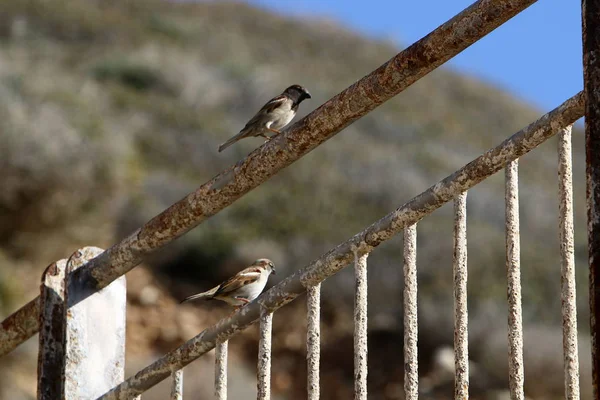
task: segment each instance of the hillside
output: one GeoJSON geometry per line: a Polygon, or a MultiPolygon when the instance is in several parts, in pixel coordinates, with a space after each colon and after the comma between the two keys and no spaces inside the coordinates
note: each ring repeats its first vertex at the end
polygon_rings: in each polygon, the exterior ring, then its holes
{"type": "MultiPolygon", "coordinates": [[[[35,295],[44,266],[84,245],[107,247],[263,142],[259,139],[247,139],[218,154],[217,146],[238,131],[261,105],[292,82],[306,86],[314,97],[301,105],[300,117],[395,55],[400,49],[387,42],[370,40],[328,21],[291,19],[235,2],[180,4],[156,1],[6,0],[0,3],[0,226],[0,317],[6,316],[35,295]]],[[[276,262],[278,273],[272,284],[400,205],[543,114],[491,85],[442,67],[358,122],[155,256],[145,267],[129,276],[131,296],[128,363],[141,368],[153,356],[176,346],[228,311],[212,304],[176,308],[174,300],[226,278],[251,259],[268,256],[276,262]],[[148,286],[160,294],[159,300],[146,302],[143,292],[148,286]]],[[[556,140],[552,140],[522,160],[520,179],[524,293],[527,389],[530,398],[562,397],[560,357],[560,282],[557,223],[556,140]],[[552,373],[559,378],[536,383],[535,377],[552,373]]],[[[482,375],[472,389],[486,399],[506,387],[504,231],[503,177],[501,173],[471,191],[468,198],[469,282],[472,357],[482,375]]],[[[419,224],[419,267],[422,374],[433,383],[432,393],[451,394],[434,372],[437,350],[452,343],[452,208],[446,206],[419,224]]],[[[403,371],[383,367],[401,361],[388,355],[401,354],[402,332],[402,238],[378,248],[369,259],[371,357],[370,387],[375,398],[396,399],[403,371]]],[[[346,271],[323,285],[324,331],[324,399],[345,399],[351,387],[351,361],[352,274],[346,271]]],[[[275,317],[275,389],[281,399],[303,399],[303,299],[275,317]]],[[[574,132],[574,159],[580,327],[587,330],[585,245],[584,164],[582,133],[574,132]]],[[[0,360],[0,367],[14,374],[0,374],[0,396],[28,398],[35,369],[34,342],[16,356],[0,360]]],[[[239,340],[234,356],[245,361],[236,373],[253,389],[254,330],[239,340]]],[[[210,362],[199,362],[212,378],[210,362]]]]}

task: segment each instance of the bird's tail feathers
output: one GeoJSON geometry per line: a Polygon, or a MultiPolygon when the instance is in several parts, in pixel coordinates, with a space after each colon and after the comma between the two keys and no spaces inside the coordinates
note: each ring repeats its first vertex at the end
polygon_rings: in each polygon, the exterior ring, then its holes
{"type": "Polygon", "coordinates": [[[244,129],[237,134],[219,146],[218,151],[219,153],[236,142],[241,139],[244,138],[246,133],[244,129]]]}
{"type": "Polygon", "coordinates": [[[209,300],[213,298],[219,287],[219,286],[216,287],[208,291],[189,296],[182,300],[181,303],[199,299],[209,300]]]}

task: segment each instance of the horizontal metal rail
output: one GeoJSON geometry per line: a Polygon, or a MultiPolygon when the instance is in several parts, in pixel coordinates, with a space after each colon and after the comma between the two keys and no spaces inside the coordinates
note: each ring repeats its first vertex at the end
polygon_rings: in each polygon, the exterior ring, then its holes
{"type": "Polygon", "coordinates": [[[422,218],[503,168],[510,162],[522,156],[582,117],[584,110],[584,95],[580,93],[504,141],[498,146],[488,151],[446,178],[431,187],[398,209],[379,220],[287,278],[233,315],[220,321],[216,324],[165,355],[104,395],[99,399],[129,399],[143,392],[169,376],[172,370],[181,368],[214,348],[217,342],[226,340],[257,321],[260,317],[262,308],[272,312],[290,302],[305,291],[307,287],[313,286],[341,270],[353,260],[355,256],[360,257],[370,252],[382,242],[389,239],[407,227],[413,225],[422,218]]]}
{"type": "MultiPolygon", "coordinates": [[[[325,103],[285,132],[254,151],[243,160],[222,172],[190,194],[164,211],[119,243],[102,253],[74,273],[73,281],[90,287],[90,293],[105,287],[140,263],[143,257],[179,237],[231,204],[236,200],[338,133],[344,128],[402,91],[535,2],[535,0],[480,0],[464,10],[366,76],[325,103]]],[[[0,355],[6,354],[39,330],[39,303],[36,299],[4,321],[0,329],[0,355]]]]}

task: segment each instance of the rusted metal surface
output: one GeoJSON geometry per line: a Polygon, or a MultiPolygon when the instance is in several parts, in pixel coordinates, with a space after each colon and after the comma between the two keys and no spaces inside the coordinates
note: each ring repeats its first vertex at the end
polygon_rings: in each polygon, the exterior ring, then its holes
{"type": "Polygon", "coordinates": [[[456,197],[454,204],[454,218],[453,269],[454,313],[454,351],[455,371],[454,400],[466,400],[469,396],[469,368],[468,345],[468,320],[467,297],[467,213],[466,209],[467,199],[467,191],[456,197]]]}
{"type": "Polygon", "coordinates": [[[368,367],[367,363],[368,351],[368,342],[367,338],[368,332],[367,296],[368,292],[367,271],[367,263],[368,253],[359,257],[355,252],[355,288],[354,311],[354,400],[367,400],[367,381],[368,367]]]}
{"type": "Polygon", "coordinates": [[[41,292],[40,296],[41,302],[40,327],[38,358],[38,371],[37,400],[53,400],[63,397],[65,364],[64,337],[65,339],[64,321],[66,313],[65,308],[65,272],[67,260],[63,259],[51,264],[44,272],[42,276],[41,292]]]}
{"type": "Polygon", "coordinates": [[[72,272],[103,251],[96,247],[86,247],[74,252],[67,262],[66,269],[65,301],[67,306],[65,325],[65,389],[64,399],[93,400],[124,380],[125,352],[125,338],[126,284],[124,275],[107,287],[90,295],[85,291],[89,290],[87,286],[79,287],[79,282],[71,280],[72,272]]]}
{"type": "Polygon", "coordinates": [[[451,175],[434,185],[396,210],[382,218],[348,240],[340,244],[307,266],[299,270],[265,293],[260,298],[260,306],[256,301],[244,307],[238,312],[204,331],[142,370],[102,397],[102,399],[128,399],[133,395],[141,393],[169,376],[172,368],[181,368],[214,348],[218,338],[227,339],[259,320],[260,307],[268,307],[272,312],[283,306],[305,292],[305,288],[316,284],[338,272],[353,260],[355,250],[359,256],[369,253],[382,242],[389,239],[407,227],[415,223],[455,197],[503,168],[511,161],[527,153],[555,134],[562,128],[572,124],[583,115],[583,94],[579,93],[554,110],[515,134],[496,147],[488,151],[451,175]]]}
{"type": "Polygon", "coordinates": [[[414,400],[418,399],[418,321],[417,295],[417,268],[416,264],[417,250],[417,227],[416,224],[407,227],[404,231],[404,248],[403,252],[404,260],[403,266],[404,274],[404,357],[404,391],[406,400],[414,400]]]}
{"type": "MultiPolygon", "coordinates": [[[[215,399],[220,400],[227,400],[227,372],[228,350],[228,340],[223,341],[219,341],[216,346],[215,353],[215,399]]],[[[122,398],[127,398],[125,397],[119,397],[122,398]]]]}
{"type": "Polygon", "coordinates": [[[559,237],[561,260],[561,296],[563,327],[563,346],[565,381],[565,400],[576,400],[580,399],[577,324],[576,291],[574,244],[573,198],[572,165],[572,150],[571,145],[572,127],[568,126],[560,131],[558,135],[558,162],[559,184],[559,237]]]}
{"type": "Polygon", "coordinates": [[[535,0],[479,0],[417,42],[319,107],[288,130],[254,151],[243,160],[219,174],[180,201],[168,208],[122,241],[88,263],[86,267],[78,270],[73,278],[96,289],[101,289],[139,264],[144,256],[172,241],[231,204],[236,200],[303,156],[353,122],[404,90],[412,84],[535,2],[535,0]]]}
{"type": "Polygon", "coordinates": [[[600,398],[599,386],[600,382],[600,300],[600,4],[596,1],[582,0],[582,22],[584,89],[587,98],[585,110],[586,171],[586,189],[587,211],[589,280],[591,340],[592,348],[592,377],[594,398],[600,398]]]}
{"type": "Polygon", "coordinates": [[[0,328],[0,356],[8,353],[39,331],[40,297],[38,296],[2,321],[0,328]]]}
{"type": "Polygon", "coordinates": [[[506,167],[505,174],[506,184],[505,188],[506,216],[505,224],[506,228],[506,263],[508,282],[507,294],[508,298],[508,319],[509,387],[511,400],[524,400],[524,394],[523,338],[522,317],[521,290],[520,255],[519,207],[518,188],[518,160],[514,160],[506,167]]]}
{"type": "Polygon", "coordinates": [[[183,400],[183,368],[172,372],[172,380],[171,393],[170,400],[183,400]]]}
{"type": "Polygon", "coordinates": [[[307,287],[307,378],[307,400],[319,400],[320,394],[320,291],[321,283],[307,287]]]}
{"type": "Polygon", "coordinates": [[[261,313],[259,328],[260,332],[257,373],[257,400],[270,400],[271,396],[271,368],[272,334],[272,321],[273,315],[268,309],[263,309],[261,313]]]}

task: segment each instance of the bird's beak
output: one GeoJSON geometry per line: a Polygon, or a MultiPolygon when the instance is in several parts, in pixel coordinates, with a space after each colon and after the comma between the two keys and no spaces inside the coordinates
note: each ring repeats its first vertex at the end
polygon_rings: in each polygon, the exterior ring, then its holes
{"type": "Polygon", "coordinates": [[[304,92],[304,97],[309,99],[312,98],[310,93],[307,91],[304,92]]]}
{"type": "Polygon", "coordinates": [[[276,271],[275,268],[272,268],[272,271],[271,271],[273,275],[276,275],[276,271]]]}

